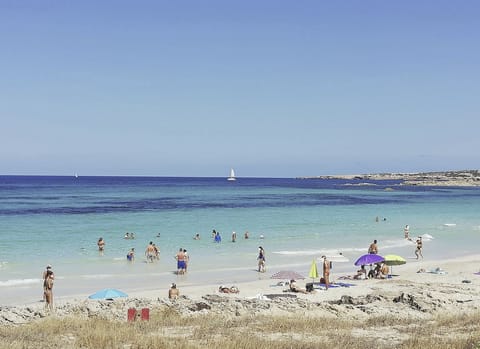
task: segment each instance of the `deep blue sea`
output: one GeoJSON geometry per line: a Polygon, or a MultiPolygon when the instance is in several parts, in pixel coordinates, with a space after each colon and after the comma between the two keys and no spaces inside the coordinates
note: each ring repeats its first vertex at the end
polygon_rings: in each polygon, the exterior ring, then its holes
{"type": "Polygon", "coordinates": [[[353,269],[353,261],[366,251],[373,239],[378,239],[379,254],[396,253],[408,258],[414,256],[414,244],[404,239],[403,228],[408,223],[411,236],[425,235],[424,258],[444,258],[477,253],[480,245],[480,188],[450,188],[403,186],[397,181],[371,181],[276,178],[241,178],[233,182],[220,178],[114,177],[0,176],[0,297],[23,288],[38,287],[39,277],[47,264],[52,264],[57,275],[66,284],[71,280],[112,279],[125,278],[131,275],[162,278],[171,276],[176,267],[174,256],[180,247],[187,249],[191,259],[189,275],[217,275],[226,271],[251,271],[254,279],[258,245],[265,247],[269,271],[286,267],[300,269],[322,254],[332,255],[342,254],[352,261],[335,267],[339,270],[353,269]],[[160,248],[160,261],[151,265],[144,262],[144,251],[150,240],[160,248]],[[134,265],[126,262],[126,254],[132,246],[138,252],[134,265]],[[100,236],[107,242],[105,252],[100,256],[96,243],[100,236]],[[222,243],[214,243],[210,236],[213,228],[221,233],[222,243]],[[135,232],[135,240],[123,239],[126,232],[135,232]],[[237,242],[231,242],[232,231],[237,232],[237,242]],[[245,230],[251,234],[249,240],[244,239],[245,230]],[[197,232],[201,240],[192,239],[197,232]]]}

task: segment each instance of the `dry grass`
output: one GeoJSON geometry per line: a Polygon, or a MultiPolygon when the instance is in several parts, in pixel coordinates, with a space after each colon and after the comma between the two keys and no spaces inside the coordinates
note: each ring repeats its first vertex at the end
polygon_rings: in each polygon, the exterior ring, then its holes
{"type": "Polygon", "coordinates": [[[273,317],[265,316],[229,318],[211,315],[185,318],[170,309],[151,313],[150,321],[129,323],[99,319],[61,318],[51,317],[31,324],[14,327],[5,327],[0,329],[0,348],[129,348],[133,349],[152,348],[174,348],[179,349],[202,348],[221,349],[248,348],[274,348],[279,349],[306,348],[392,348],[411,349],[415,348],[432,349],[480,349],[480,313],[469,315],[460,314],[448,316],[440,316],[429,321],[417,320],[402,320],[385,317],[374,317],[363,323],[338,319],[291,317],[273,317]]]}

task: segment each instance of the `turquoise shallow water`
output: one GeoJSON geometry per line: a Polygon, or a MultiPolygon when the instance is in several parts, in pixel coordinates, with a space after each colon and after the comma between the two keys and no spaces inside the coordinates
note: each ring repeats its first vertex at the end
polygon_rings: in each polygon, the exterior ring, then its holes
{"type": "Polygon", "coordinates": [[[437,259],[477,253],[480,240],[480,190],[476,188],[426,188],[399,186],[397,182],[371,182],[367,185],[353,181],[250,178],[229,182],[221,178],[45,177],[0,176],[0,294],[4,300],[20,291],[25,293],[38,288],[39,278],[46,264],[52,264],[65,293],[71,283],[79,291],[83,279],[87,286],[93,279],[98,286],[115,284],[135,286],[151,279],[171,282],[176,266],[173,256],[180,247],[186,248],[191,256],[189,283],[220,282],[221,276],[231,275],[232,281],[236,278],[255,278],[257,246],[265,247],[269,271],[285,268],[304,270],[314,258],[342,253],[351,260],[347,263],[335,263],[334,272],[354,270],[353,261],[365,251],[373,239],[378,239],[380,254],[395,253],[408,258],[414,256],[414,244],[403,239],[403,227],[409,223],[412,237],[425,235],[424,253],[425,259],[437,259]],[[155,242],[161,251],[160,261],[151,265],[144,263],[143,253],[149,241],[155,242]],[[126,255],[131,246],[137,250],[137,261],[132,265],[126,262],[126,255]],[[100,236],[106,240],[106,251],[100,256],[96,244],[100,236]],[[219,231],[223,239],[220,244],[214,243],[210,234],[213,228],[219,231]],[[125,232],[135,232],[136,240],[123,240],[125,232]],[[232,231],[237,231],[237,242],[230,241],[232,231]],[[245,241],[243,233],[248,230],[251,238],[245,241]],[[195,233],[201,234],[201,240],[192,240],[195,233]]]}

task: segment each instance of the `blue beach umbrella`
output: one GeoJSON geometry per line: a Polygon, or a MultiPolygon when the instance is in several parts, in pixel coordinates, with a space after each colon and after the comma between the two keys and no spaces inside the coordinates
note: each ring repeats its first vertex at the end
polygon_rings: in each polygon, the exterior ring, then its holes
{"type": "Polygon", "coordinates": [[[109,288],[98,291],[87,298],[92,299],[110,299],[122,297],[128,297],[128,295],[120,290],[109,288]]]}
{"type": "Polygon", "coordinates": [[[376,254],[367,254],[360,256],[354,264],[356,266],[366,265],[378,263],[384,261],[384,257],[381,256],[376,254]]]}

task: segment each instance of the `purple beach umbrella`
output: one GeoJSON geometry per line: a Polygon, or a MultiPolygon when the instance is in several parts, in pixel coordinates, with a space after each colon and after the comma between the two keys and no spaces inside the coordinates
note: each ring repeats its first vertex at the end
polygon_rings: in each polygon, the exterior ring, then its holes
{"type": "Polygon", "coordinates": [[[376,254],[367,254],[360,256],[354,264],[356,266],[366,265],[378,263],[384,261],[384,257],[381,256],[376,254]]]}

